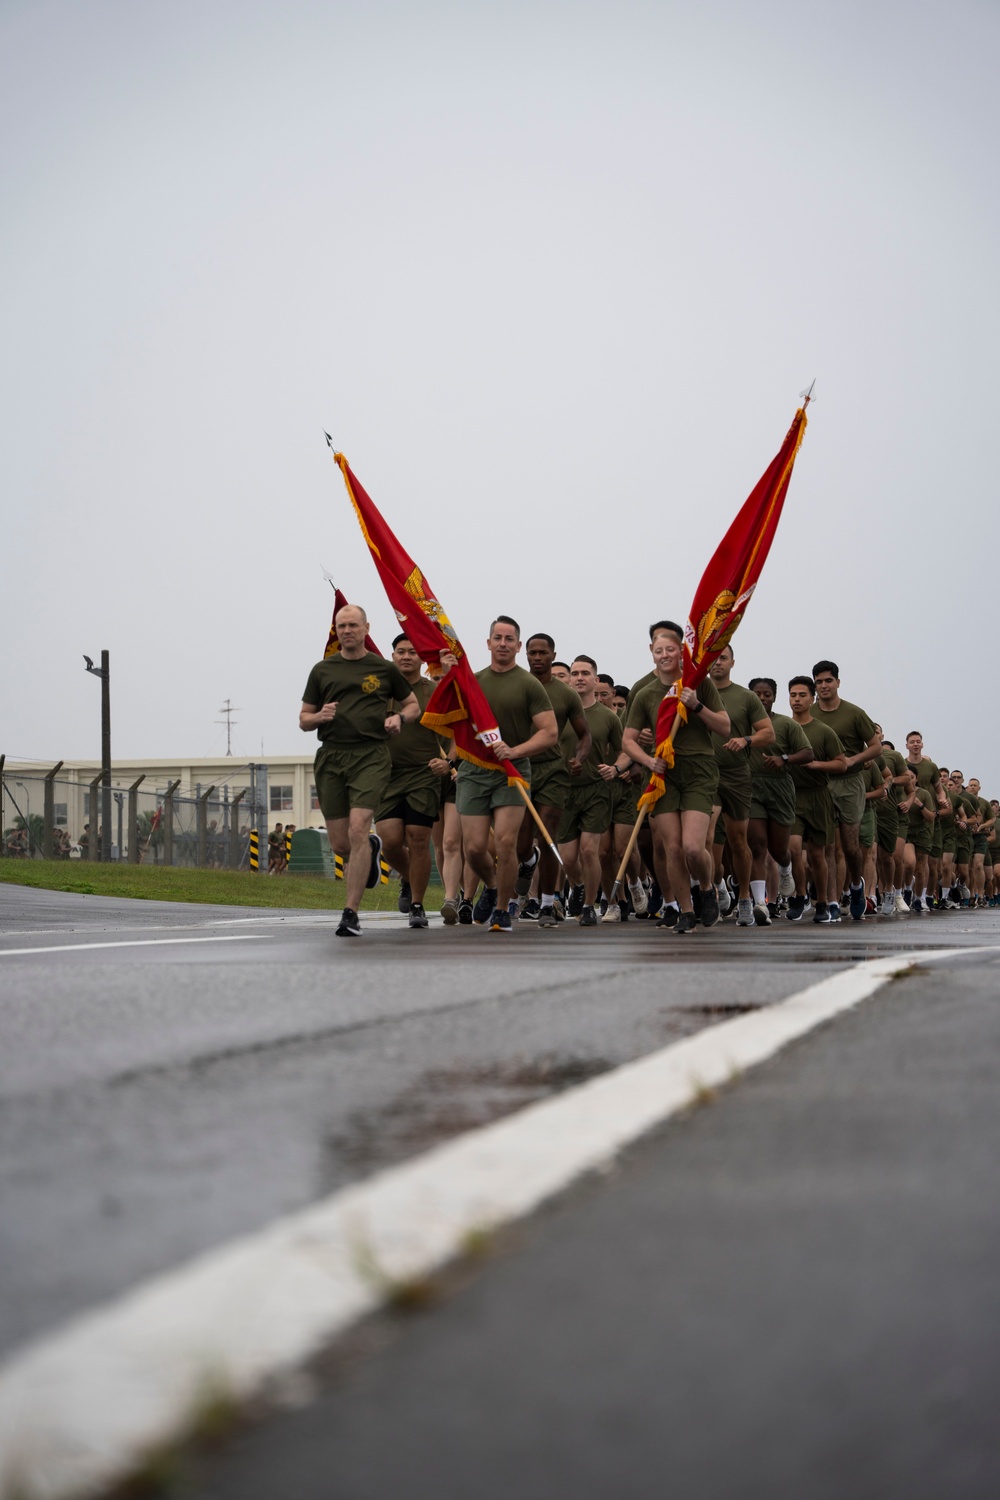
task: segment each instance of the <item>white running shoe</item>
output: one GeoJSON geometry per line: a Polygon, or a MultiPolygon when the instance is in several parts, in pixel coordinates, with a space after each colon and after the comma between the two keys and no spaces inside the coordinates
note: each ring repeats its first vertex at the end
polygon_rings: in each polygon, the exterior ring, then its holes
{"type": "Polygon", "coordinates": [[[894,909],[897,914],[904,915],[908,913],[909,909],[901,892],[897,891],[893,899],[894,903],[894,909]]]}
{"type": "Polygon", "coordinates": [[[639,917],[648,911],[648,896],[640,880],[629,884],[629,892],[631,899],[634,913],[639,917]]]}
{"type": "Polygon", "coordinates": [[[732,898],[727,884],[724,882],[716,888],[718,900],[720,916],[726,916],[730,911],[733,904],[732,898]]]}
{"type": "Polygon", "coordinates": [[[779,895],[787,899],[795,893],[795,883],[790,864],[787,870],[779,868],[779,895]]]}
{"type": "Polygon", "coordinates": [[[772,920],[766,904],[762,903],[756,903],[753,907],[753,915],[755,925],[762,926],[772,925],[772,920]]]}
{"type": "Polygon", "coordinates": [[[883,897],[881,906],[880,915],[884,917],[892,917],[897,914],[897,910],[894,898],[891,891],[887,891],[883,897]]]}
{"type": "Polygon", "coordinates": [[[607,910],[600,919],[602,923],[621,923],[621,910],[617,901],[609,904],[607,910]]]}
{"type": "Polygon", "coordinates": [[[738,900],[737,917],[737,925],[751,927],[755,925],[754,906],[750,898],[741,898],[738,900]]]}

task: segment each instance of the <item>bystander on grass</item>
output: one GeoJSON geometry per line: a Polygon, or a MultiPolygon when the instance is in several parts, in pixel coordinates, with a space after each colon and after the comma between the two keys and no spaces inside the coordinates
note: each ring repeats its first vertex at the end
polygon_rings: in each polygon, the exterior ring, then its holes
{"type": "MultiPolygon", "coordinates": [[[[317,876],[265,875],[242,872],[96,862],[0,859],[0,882],[85,895],[245,907],[330,910],[343,908],[345,888],[343,881],[317,876]]],[[[364,894],[361,910],[396,910],[398,883],[395,879],[364,894]]],[[[443,893],[439,885],[430,886],[424,904],[431,910],[439,909],[443,893]]]]}

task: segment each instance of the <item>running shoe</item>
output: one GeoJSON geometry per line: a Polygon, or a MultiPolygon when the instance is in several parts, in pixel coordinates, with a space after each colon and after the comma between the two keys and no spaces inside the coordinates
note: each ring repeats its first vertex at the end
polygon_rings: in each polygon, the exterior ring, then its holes
{"type": "Polygon", "coordinates": [[[538,921],[540,908],[537,898],[529,898],[521,913],[522,920],[538,921]]]}
{"type": "Polygon", "coordinates": [[[715,925],[720,919],[720,909],[718,897],[715,888],[710,886],[707,890],[696,890],[692,895],[700,894],[700,921],[705,928],[709,928],[715,925]]]}
{"type": "Polygon", "coordinates": [[[914,896],[911,901],[909,910],[911,914],[921,915],[925,913],[925,909],[921,901],[920,897],[914,896]]]}
{"type": "Polygon", "coordinates": [[[459,919],[459,909],[457,901],[453,898],[446,898],[442,903],[440,911],[443,923],[450,926],[455,925],[459,919]]]}
{"type": "Polygon", "coordinates": [[[344,908],[341,921],[336,930],[336,936],[361,936],[362,932],[357,912],[349,908],[344,908]]]}
{"type": "Polygon", "coordinates": [[[606,911],[601,918],[601,923],[620,923],[622,919],[621,910],[619,903],[615,902],[609,904],[606,911]]]}
{"type": "Polygon", "coordinates": [[[737,926],[751,927],[755,925],[754,906],[750,898],[739,898],[737,910],[737,926]]]}
{"type": "Polygon", "coordinates": [[[584,889],[583,885],[574,885],[571,890],[568,905],[565,913],[571,918],[580,916],[584,906],[584,889]]]}
{"type": "Polygon", "coordinates": [[[879,914],[884,917],[894,917],[897,912],[895,899],[891,891],[887,891],[883,897],[881,908],[879,914]]]}
{"type": "Polygon", "coordinates": [[[852,919],[856,921],[863,920],[866,910],[866,898],[864,881],[862,880],[859,886],[851,888],[849,899],[849,908],[852,919]]]}
{"type": "Polygon", "coordinates": [[[478,925],[488,925],[496,908],[496,888],[484,888],[474,907],[472,915],[473,922],[478,925]]]}
{"type": "Polygon", "coordinates": [[[519,863],[517,877],[515,883],[515,891],[520,895],[527,895],[539,857],[539,850],[537,845],[533,845],[531,855],[527,861],[519,863]]]}
{"type": "Polygon", "coordinates": [[[404,914],[410,911],[412,902],[411,887],[408,882],[401,880],[397,906],[399,912],[404,914]]]}
{"type": "MultiPolygon", "coordinates": [[[[698,884],[691,887],[691,897],[693,913],[697,922],[702,920],[702,906],[704,894],[698,884]]],[[[718,899],[716,895],[714,887],[712,887],[712,893],[715,898],[716,906],[718,908],[718,899]]]]}
{"type": "Polygon", "coordinates": [[[816,924],[828,924],[832,920],[829,907],[826,902],[817,902],[813,916],[813,922],[816,924]]]}
{"type": "Polygon", "coordinates": [[[767,910],[772,922],[779,918],[781,907],[781,903],[777,902],[767,902],[767,910]]]}
{"type": "Polygon", "coordinates": [[[697,921],[693,912],[680,912],[675,927],[675,933],[679,935],[689,933],[695,930],[697,925],[697,921]]]}
{"type": "Polygon", "coordinates": [[[429,926],[428,918],[421,903],[415,902],[411,902],[409,911],[408,926],[413,929],[426,928],[429,926]]]}
{"type": "Polygon", "coordinates": [[[496,909],[493,912],[489,930],[493,932],[500,932],[508,934],[512,934],[512,922],[509,912],[504,910],[496,909]]]}
{"type": "Polygon", "coordinates": [[[829,919],[830,923],[840,923],[841,919],[841,908],[839,903],[835,902],[828,903],[829,919]]]}
{"type": "Polygon", "coordinates": [[[629,884],[629,892],[634,913],[637,917],[645,914],[648,908],[648,899],[645,889],[640,880],[629,884]]]}
{"type": "Polygon", "coordinates": [[[381,864],[382,842],[379,836],[372,831],[369,835],[369,841],[371,854],[369,874],[366,883],[366,888],[371,889],[379,884],[381,876],[381,864]]]}
{"type": "Polygon", "coordinates": [[[472,925],[473,921],[473,903],[463,897],[458,906],[458,923],[461,925],[472,925]]]}
{"type": "Polygon", "coordinates": [[[680,913],[676,905],[667,905],[662,910],[656,922],[657,927],[669,928],[676,927],[680,913]]]}
{"type": "Polygon", "coordinates": [[[733,903],[731,894],[725,882],[723,882],[716,887],[716,893],[719,910],[721,916],[727,915],[731,910],[733,903]]]}
{"type": "Polygon", "coordinates": [[[553,905],[543,905],[540,910],[537,920],[539,928],[556,928],[560,919],[556,917],[553,905]]]}
{"type": "Polygon", "coordinates": [[[566,914],[562,899],[559,895],[556,895],[552,903],[552,910],[555,916],[556,922],[564,922],[566,914]]]}
{"type": "Polygon", "coordinates": [[[753,908],[754,925],[765,926],[773,925],[770,913],[765,903],[755,903],[753,908]]]}
{"type": "Polygon", "coordinates": [[[579,925],[586,926],[597,925],[597,916],[593,905],[589,904],[584,904],[581,909],[579,916],[579,925]]]}
{"type": "Polygon", "coordinates": [[[893,903],[896,914],[906,914],[909,909],[908,905],[901,891],[896,891],[893,897],[893,903]]]}
{"type": "Polygon", "coordinates": [[[800,921],[806,913],[809,904],[805,896],[794,895],[789,899],[786,916],[789,921],[800,921]]]}
{"type": "Polygon", "coordinates": [[[795,884],[794,877],[790,865],[785,868],[779,867],[779,894],[787,899],[794,895],[795,889],[795,884]]]}

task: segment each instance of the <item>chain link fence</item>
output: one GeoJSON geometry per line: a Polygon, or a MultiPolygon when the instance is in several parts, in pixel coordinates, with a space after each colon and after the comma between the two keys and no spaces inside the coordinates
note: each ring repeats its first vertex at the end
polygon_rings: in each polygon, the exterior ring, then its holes
{"type": "MultiPolygon", "coordinates": [[[[178,782],[149,785],[143,776],[130,784],[116,782],[112,774],[110,847],[112,860],[136,864],[246,870],[251,868],[251,833],[258,834],[266,866],[268,803],[266,767],[252,764],[236,768],[223,787],[196,785],[188,795],[181,795],[178,782]]],[[[91,782],[60,778],[58,766],[49,771],[0,771],[0,858],[101,859],[103,779],[99,773],[91,782]]]]}

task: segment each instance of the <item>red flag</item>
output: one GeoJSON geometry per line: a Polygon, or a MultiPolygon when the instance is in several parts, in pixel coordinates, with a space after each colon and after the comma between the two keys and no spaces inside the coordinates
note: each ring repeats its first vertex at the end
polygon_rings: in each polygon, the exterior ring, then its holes
{"type": "MultiPolygon", "coordinates": [[[[740,510],[707,567],[696,592],[685,631],[682,677],[662,700],[657,722],[655,755],[673,765],[672,741],[677,719],[686,720],[687,714],[678,696],[681,687],[696,688],[737,629],[756,586],[777,529],[795,460],[806,429],[805,404],[799,409],[779,451],[740,510]]],[[[640,807],[652,807],[664,791],[663,779],[654,774],[640,800],[640,807]]]]}
{"type": "Polygon", "coordinates": [[[455,741],[458,756],[487,769],[505,772],[509,782],[524,782],[510,760],[497,761],[488,748],[502,739],[496,720],[449,620],[421,572],[403,548],[351,470],[343,454],[334,452],[371,555],[400,626],[434,677],[441,673],[440,652],[453,652],[458,662],[438,683],[420,722],[455,741]]]}
{"type": "MultiPolygon", "coordinates": [[[[323,657],[324,661],[339,653],[341,649],[335,626],[336,617],[338,612],[349,603],[340,589],[334,586],[335,600],[329,635],[323,657]]],[[[382,655],[370,635],[366,634],[365,645],[367,650],[377,655],[382,655]]]]}

